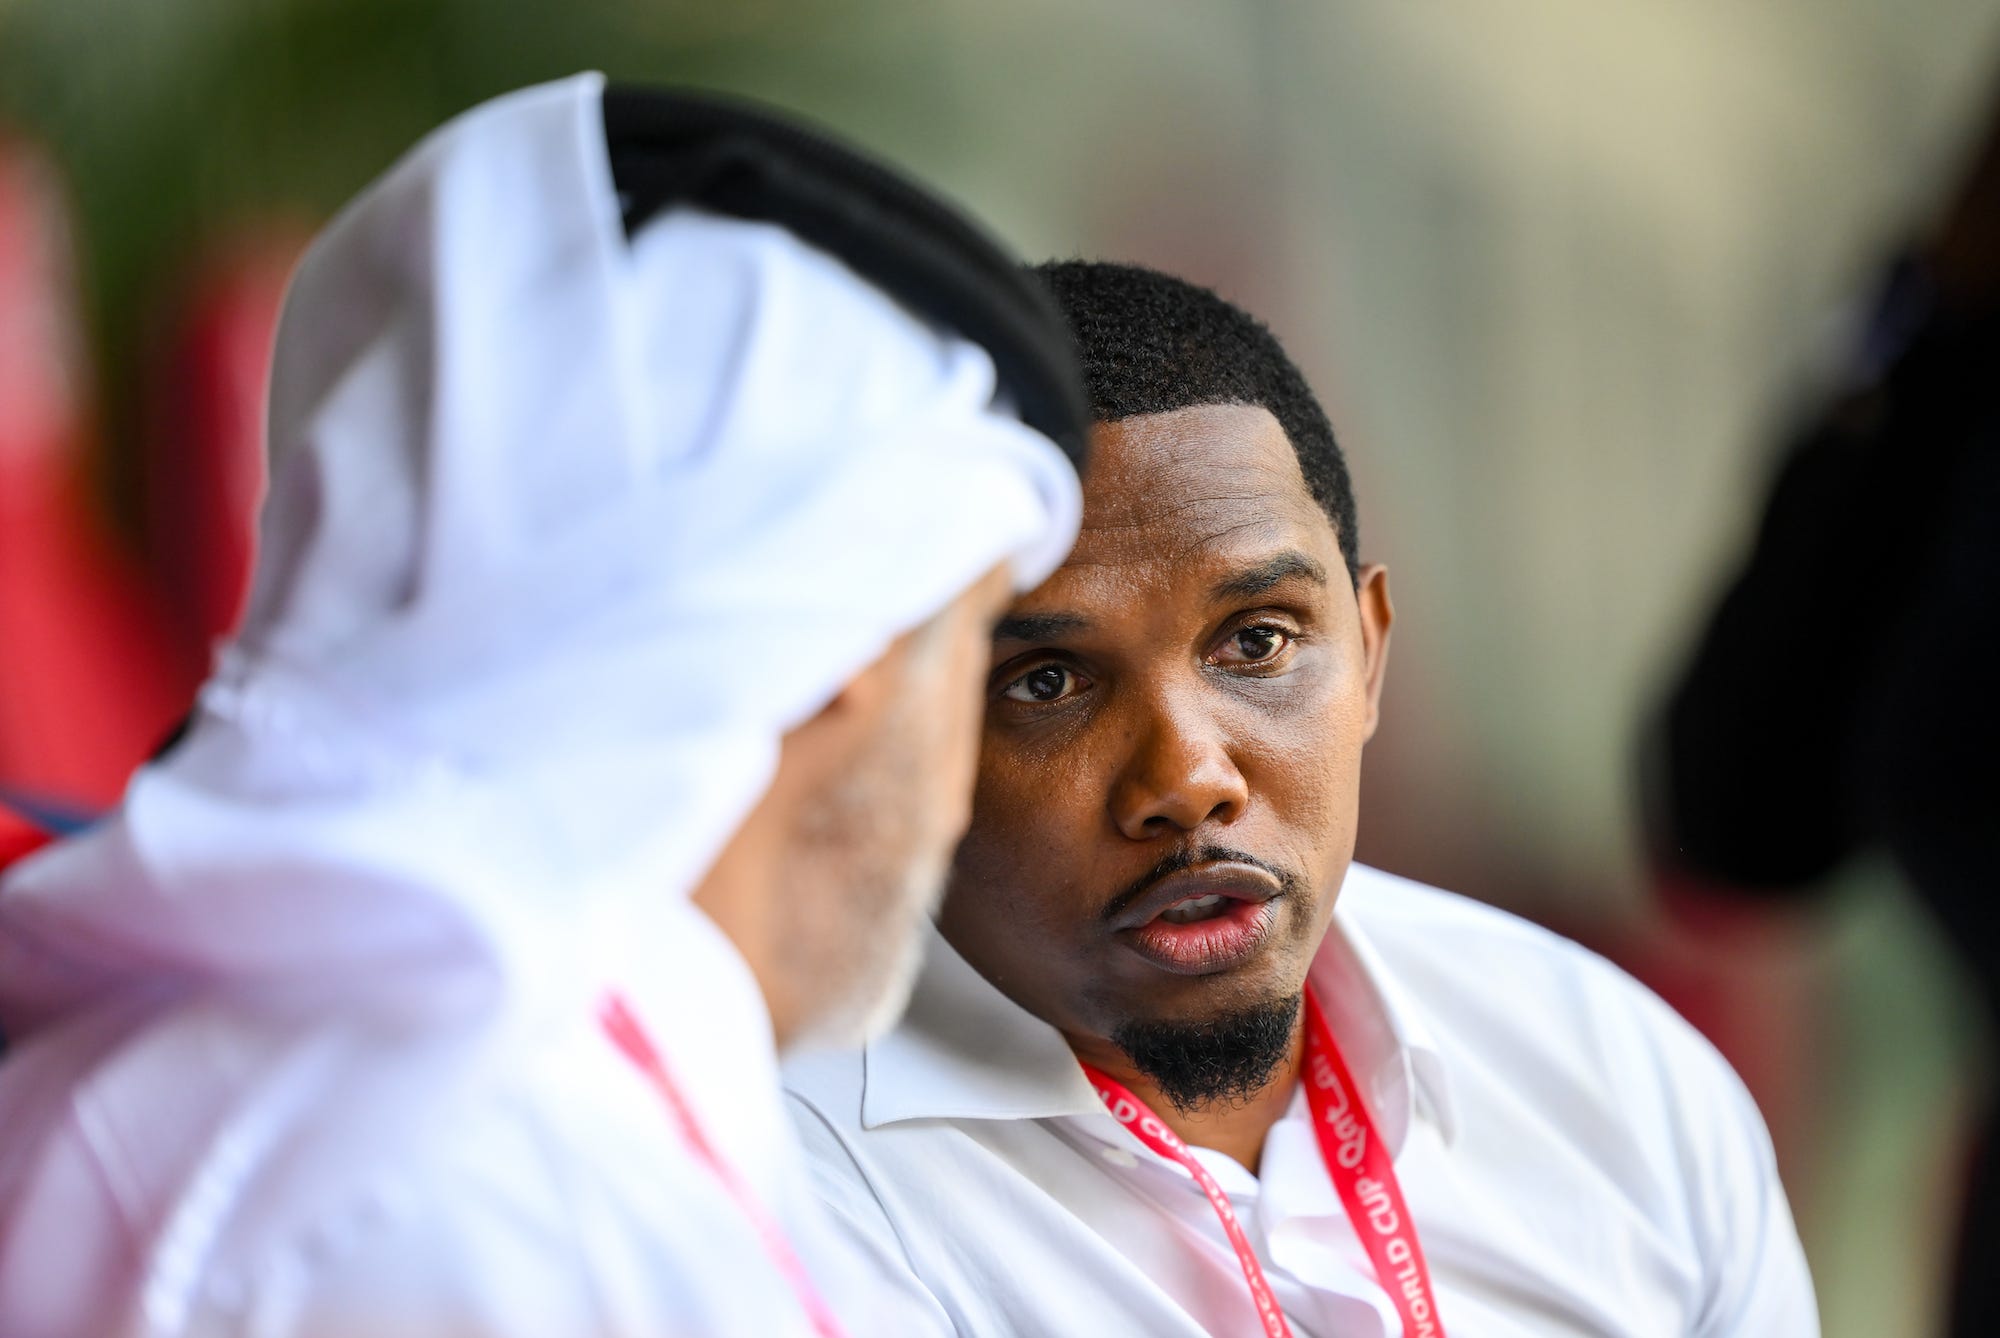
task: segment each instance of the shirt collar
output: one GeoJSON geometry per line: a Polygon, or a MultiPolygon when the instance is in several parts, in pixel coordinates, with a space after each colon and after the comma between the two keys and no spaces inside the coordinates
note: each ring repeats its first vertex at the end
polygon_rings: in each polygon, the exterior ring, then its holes
{"type": "MultiPolygon", "coordinates": [[[[1060,1033],[1012,1001],[961,957],[932,926],[926,928],[925,964],[900,1025],[865,1046],[861,1123],[867,1129],[912,1119],[1027,1119],[1102,1114],[1102,1106],[1060,1033]]],[[[1417,1111],[1433,1122],[1447,1145],[1456,1138],[1457,1123],[1446,1063],[1413,999],[1400,985],[1342,898],[1309,975],[1310,982],[1357,1074],[1400,1060],[1407,1065],[1417,1111]]],[[[1346,886],[1374,876],[1375,871],[1353,865],[1346,886]]]]}
{"type": "MultiPolygon", "coordinates": [[[[1376,1068],[1399,1061],[1407,1066],[1416,1110],[1433,1123],[1447,1146],[1457,1139],[1458,1121],[1449,1068],[1417,999],[1398,978],[1363,925],[1357,907],[1363,897],[1346,895],[1383,878],[1375,869],[1354,863],[1350,868],[1331,925],[1309,973],[1309,981],[1346,1056],[1358,1074],[1367,1066],[1376,1068]]],[[[1396,890],[1377,886],[1371,894],[1394,896],[1396,890]]]]}

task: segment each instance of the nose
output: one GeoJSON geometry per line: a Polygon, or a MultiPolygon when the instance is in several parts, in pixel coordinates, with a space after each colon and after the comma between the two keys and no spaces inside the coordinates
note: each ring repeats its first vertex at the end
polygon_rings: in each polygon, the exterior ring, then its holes
{"type": "Polygon", "coordinates": [[[1132,749],[1113,784],[1109,802],[1111,820],[1126,839],[1143,840],[1195,829],[1207,822],[1230,823],[1242,814],[1248,803],[1248,786],[1217,723],[1184,699],[1154,702],[1136,732],[1132,749]]]}

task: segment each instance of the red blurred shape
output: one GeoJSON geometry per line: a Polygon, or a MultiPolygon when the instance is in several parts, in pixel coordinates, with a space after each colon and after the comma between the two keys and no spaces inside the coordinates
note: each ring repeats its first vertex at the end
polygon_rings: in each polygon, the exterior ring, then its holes
{"type": "MultiPolygon", "coordinates": [[[[112,539],[88,489],[83,402],[64,218],[52,176],[38,158],[18,145],[0,139],[0,782],[64,806],[90,809],[114,802],[130,773],[185,710],[194,684],[171,668],[170,640],[151,594],[112,539]]],[[[0,863],[32,842],[25,822],[0,813],[0,863]]]]}
{"type": "Polygon", "coordinates": [[[1815,922],[1794,907],[1745,899],[1687,876],[1656,870],[1654,890],[1659,913],[1643,928],[1618,942],[1596,945],[1661,996],[1725,1055],[1756,1099],[1776,1146],[1782,1174],[1798,1178],[1810,1163],[1821,1130],[1829,1057],[1824,1043],[1825,979],[1815,922]]]}

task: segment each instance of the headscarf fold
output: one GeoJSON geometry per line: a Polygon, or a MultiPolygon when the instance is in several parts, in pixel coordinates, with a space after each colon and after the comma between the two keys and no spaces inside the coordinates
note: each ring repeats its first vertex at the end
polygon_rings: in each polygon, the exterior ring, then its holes
{"type": "Polygon", "coordinates": [[[1081,498],[1071,463],[1009,412],[984,349],[922,322],[832,258],[778,227],[678,209],[624,238],[602,133],[600,77],[589,74],[489,102],[430,136],[334,221],[295,274],[279,328],[268,412],[272,466],[250,611],[203,694],[190,736],[139,776],[107,821],[20,864],[0,887],[0,1026],[16,1037],[51,1015],[108,990],[216,983],[312,996],[353,991],[386,1008],[450,1007],[471,993],[533,1007],[593,990],[608,944],[644,938],[649,911],[684,899],[772,779],[781,739],[882,652],[1003,561],[1024,589],[1051,572],[1075,537],[1081,498]]]}

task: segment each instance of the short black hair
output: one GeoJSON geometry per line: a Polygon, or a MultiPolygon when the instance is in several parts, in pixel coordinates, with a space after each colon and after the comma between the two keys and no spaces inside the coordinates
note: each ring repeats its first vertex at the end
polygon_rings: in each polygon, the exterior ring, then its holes
{"type": "Polygon", "coordinates": [[[1064,260],[1034,265],[1034,273],[1050,288],[1076,339],[1093,418],[1101,422],[1210,404],[1261,405],[1273,414],[1292,445],[1310,493],[1332,522],[1351,579],[1358,581],[1358,523],[1349,471],[1327,416],[1304,377],[1263,323],[1207,288],[1142,266],[1102,261],[1064,260]]]}

